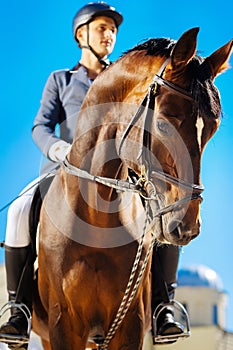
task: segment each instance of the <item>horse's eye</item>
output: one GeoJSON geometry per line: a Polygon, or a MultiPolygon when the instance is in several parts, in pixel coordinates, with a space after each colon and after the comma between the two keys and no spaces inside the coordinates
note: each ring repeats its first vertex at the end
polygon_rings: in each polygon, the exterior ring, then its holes
{"type": "Polygon", "coordinates": [[[167,135],[171,135],[173,129],[171,124],[167,121],[160,119],[161,120],[157,120],[156,124],[159,131],[164,134],[167,135]]]}

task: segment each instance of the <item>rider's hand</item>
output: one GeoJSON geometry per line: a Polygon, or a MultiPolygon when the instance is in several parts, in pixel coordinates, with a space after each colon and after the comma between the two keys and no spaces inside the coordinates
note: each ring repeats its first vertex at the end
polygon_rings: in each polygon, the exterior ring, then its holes
{"type": "Polygon", "coordinates": [[[62,140],[60,140],[53,144],[50,148],[48,154],[49,159],[50,159],[55,162],[62,162],[64,161],[66,156],[69,152],[71,148],[71,144],[68,143],[62,140]]]}

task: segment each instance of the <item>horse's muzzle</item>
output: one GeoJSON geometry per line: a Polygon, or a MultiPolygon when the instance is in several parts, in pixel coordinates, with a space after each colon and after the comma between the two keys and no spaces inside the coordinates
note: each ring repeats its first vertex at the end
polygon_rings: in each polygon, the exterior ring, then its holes
{"type": "Polygon", "coordinates": [[[164,232],[164,236],[167,241],[172,244],[182,246],[186,245],[192,240],[198,236],[200,232],[200,223],[198,219],[198,222],[191,226],[185,223],[185,221],[182,221],[175,218],[171,218],[171,220],[167,222],[166,228],[164,232]]]}

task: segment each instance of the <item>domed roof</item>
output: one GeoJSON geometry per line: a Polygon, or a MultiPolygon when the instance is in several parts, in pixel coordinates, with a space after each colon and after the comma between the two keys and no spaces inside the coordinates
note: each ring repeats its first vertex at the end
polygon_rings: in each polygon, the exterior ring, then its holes
{"type": "Polygon", "coordinates": [[[194,266],[190,266],[186,268],[181,268],[178,272],[178,286],[193,286],[197,287],[199,286],[206,287],[220,291],[222,291],[223,287],[222,281],[218,275],[215,271],[206,266],[201,265],[198,265],[194,266]]]}

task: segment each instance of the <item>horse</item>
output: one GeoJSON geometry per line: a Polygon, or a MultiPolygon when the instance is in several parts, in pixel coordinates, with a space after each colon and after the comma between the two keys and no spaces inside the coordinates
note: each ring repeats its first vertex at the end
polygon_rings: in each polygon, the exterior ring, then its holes
{"type": "Polygon", "coordinates": [[[221,116],[221,106],[219,94],[214,82],[215,77],[227,68],[233,44],[233,39],[206,58],[196,55],[198,28],[191,28],[182,34],[177,41],[167,38],[150,39],[123,53],[121,57],[95,79],[86,96],[80,111],[71,150],[51,184],[43,202],[40,216],[38,260],[38,289],[34,300],[33,329],[41,338],[45,350],[85,349],[93,341],[95,348],[114,350],[124,349],[131,350],[142,349],[144,336],[151,326],[151,259],[155,242],[180,246],[189,244],[200,233],[200,210],[203,188],[200,177],[201,159],[204,148],[219,127],[221,116]]]}

